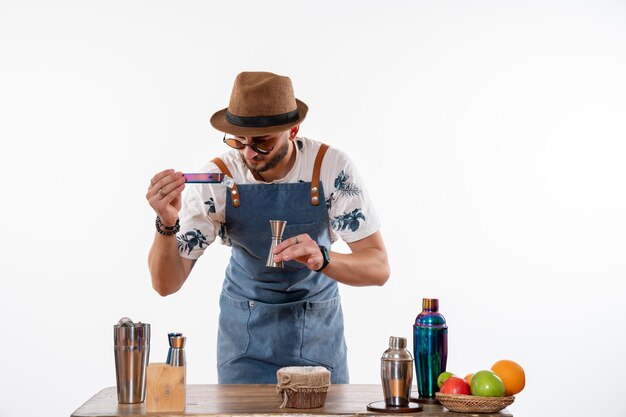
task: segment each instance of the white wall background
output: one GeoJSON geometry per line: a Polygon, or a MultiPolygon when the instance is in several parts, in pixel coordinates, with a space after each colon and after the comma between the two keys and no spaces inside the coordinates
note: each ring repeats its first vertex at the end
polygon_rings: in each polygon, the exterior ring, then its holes
{"type": "Polygon", "coordinates": [[[143,196],[154,172],[169,167],[191,171],[226,150],[207,118],[227,104],[234,77],[241,70],[269,70],[292,77],[297,95],[312,108],[300,132],[348,151],[366,179],[380,216],[393,270],[389,283],[381,288],[342,288],[353,383],[378,383],[379,358],[391,334],[409,337],[423,297],[438,297],[450,327],[449,369],[464,376],[505,357],[521,363],[527,371],[527,386],[509,410],[516,416],[626,416],[623,396],[626,341],[624,295],[626,236],[626,1],[391,1],[345,2],[241,1],[217,2],[0,0],[0,221],[1,227],[0,416],[68,415],[99,390],[115,384],[112,327],[122,315],[153,324],[152,360],[164,361],[167,331],[180,330],[188,336],[189,383],[215,383],[216,305],[229,250],[218,245],[210,249],[180,292],[164,299],[151,290],[146,258],[154,231],[154,216],[143,196]]]}

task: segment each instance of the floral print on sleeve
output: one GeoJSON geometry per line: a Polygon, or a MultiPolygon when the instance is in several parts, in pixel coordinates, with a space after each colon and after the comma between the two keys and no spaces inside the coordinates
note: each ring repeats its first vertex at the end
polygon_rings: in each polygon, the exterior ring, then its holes
{"type": "Polygon", "coordinates": [[[325,202],[326,204],[326,209],[330,211],[331,207],[332,209],[332,204],[334,197],[334,192],[332,192],[326,200],[325,202]]]}
{"type": "Polygon", "coordinates": [[[220,228],[218,232],[218,235],[224,245],[231,246],[231,241],[229,236],[227,230],[225,222],[221,222],[220,224],[220,228]]]}
{"type": "Polygon", "coordinates": [[[380,229],[380,221],[373,206],[363,179],[356,167],[345,153],[331,147],[326,156],[322,168],[325,196],[325,202],[328,213],[328,218],[331,231],[331,239],[335,241],[340,238],[347,243],[358,241],[371,235],[380,229]]]}
{"type": "Polygon", "coordinates": [[[193,249],[197,246],[201,249],[203,248],[203,244],[209,246],[206,238],[199,229],[195,229],[182,234],[177,236],[177,242],[178,250],[183,254],[186,250],[189,255],[193,249]]]}
{"type": "Polygon", "coordinates": [[[343,193],[349,196],[357,196],[361,194],[361,190],[355,183],[349,182],[350,176],[345,170],[342,170],[337,176],[334,181],[334,191],[330,193],[329,197],[326,200],[326,207],[328,211],[332,208],[332,204],[336,197],[335,194],[339,194],[343,193]]]}
{"type": "Polygon", "coordinates": [[[358,196],[361,192],[358,186],[353,183],[348,181],[350,177],[343,169],[337,177],[334,182],[335,190],[345,193],[351,196],[358,196]]]}
{"type": "Polygon", "coordinates": [[[207,214],[214,213],[216,213],[215,203],[214,198],[209,198],[208,200],[203,203],[208,206],[207,214]]]}
{"type": "Polygon", "coordinates": [[[352,212],[343,214],[339,216],[334,217],[331,222],[332,228],[338,231],[342,231],[348,228],[353,232],[355,232],[359,229],[360,225],[360,220],[366,221],[366,219],[362,212],[360,208],[355,208],[352,212]]]}

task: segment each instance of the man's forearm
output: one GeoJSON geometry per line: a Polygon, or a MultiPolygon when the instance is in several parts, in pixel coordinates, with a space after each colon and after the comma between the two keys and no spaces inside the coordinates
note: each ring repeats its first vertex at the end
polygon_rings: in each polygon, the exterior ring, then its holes
{"type": "MultiPolygon", "coordinates": [[[[367,237],[347,244],[352,253],[344,254],[330,251],[330,262],[323,271],[325,275],[347,285],[358,286],[384,285],[388,280],[390,272],[386,250],[380,231],[377,231],[367,237]]],[[[324,263],[324,258],[318,247],[318,243],[307,234],[302,234],[282,241],[274,250],[274,258],[276,262],[295,259],[299,262],[306,264],[310,270],[319,270],[324,263]]]]}
{"type": "Polygon", "coordinates": [[[165,236],[155,233],[155,237],[149,254],[148,261],[153,287],[160,295],[165,296],[174,293],[182,286],[190,271],[186,271],[183,259],[179,254],[175,236],[165,236]]]}
{"type": "Polygon", "coordinates": [[[333,279],[344,284],[354,286],[367,286],[376,285],[380,286],[386,283],[389,277],[390,273],[386,252],[377,248],[367,248],[356,253],[346,254],[330,252],[331,263],[323,270],[324,274],[333,279]]]}

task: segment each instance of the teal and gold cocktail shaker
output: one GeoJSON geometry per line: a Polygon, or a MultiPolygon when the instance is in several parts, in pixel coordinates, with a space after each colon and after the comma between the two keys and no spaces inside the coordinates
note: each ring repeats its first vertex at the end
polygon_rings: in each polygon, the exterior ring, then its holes
{"type": "Polygon", "coordinates": [[[422,304],[422,311],[417,315],[414,326],[414,358],[415,362],[417,383],[419,395],[418,402],[435,402],[435,394],[438,390],[437,379],[440,373],[446,371],[447,356],[447,340],[448,330],[445,318],[438,312],[438,299],[434,299],[424,298],[422,304]]]}

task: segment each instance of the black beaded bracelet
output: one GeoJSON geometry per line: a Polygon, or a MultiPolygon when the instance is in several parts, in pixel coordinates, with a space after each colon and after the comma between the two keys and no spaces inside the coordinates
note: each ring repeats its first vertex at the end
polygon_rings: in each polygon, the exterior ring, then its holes
{"type": "Polygon", "coordinates": [[[156,225],[156,229],[159,234],[167,236],[174,235],[180,230],[179,218],[178,220],[177,218],[175,225],[173,226],[169,226],[163,225],[159,217],[157,215],[155,225],[156,225]]]}

